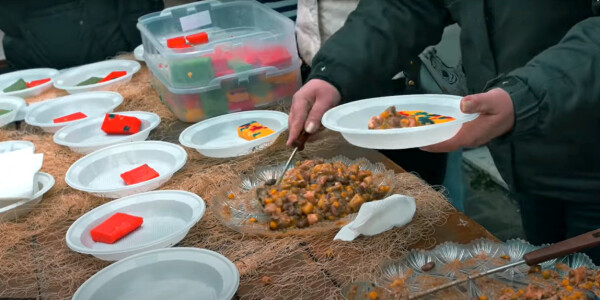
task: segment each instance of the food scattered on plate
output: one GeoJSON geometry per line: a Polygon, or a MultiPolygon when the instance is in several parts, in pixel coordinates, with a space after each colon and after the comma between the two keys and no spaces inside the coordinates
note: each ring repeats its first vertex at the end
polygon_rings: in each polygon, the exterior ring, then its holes
{"type": "Polygon", "coordinates": [[[89,85],[106,82],[109,81],[119,78],[126,75],[128,73],[125,71],[113,71],[106,76],[102,78],[98,77],[91,77],[83,81],[78,83],[76,86],[84,86],[89,85]]]}
{"type": "Polygon", "coordinates": [[[0,109],[0,116],[1,116],[8,113],[12,111],[13,110],[10,110],[0,109]]]}
{"type": "Polygon", "coordinates": [[[141,120],[136,117],[131,116],[127,116],[115,114],[106,114],[103,122],[101,126],[101,130],[108,134],[128,135],[138,133],[140,129],[141,125],[141,120]]]}
{"type": "Polygon", "coordinates": [[[3,90],[4,93],[6,93],[18,91],[37,86],[45,83],[50,81],[50,78],[48,78],[26,82],[24,79],[20,78],[12,84],[4,89],[3,90]]]}
{"type": "Polygon", "coordinates": [[[123,173],[119,176],[122,178],[126,185],[131,185],[139,183],[150,180],[159,176],[158,172],[157,172],[152,168],[146,164],[144,164],[141,166],[123,173]]]}
{"type": "Polygon", "coordinates": [[[389,192],[390,187],[386,185],[375,185],[372,172],[367,170],[361,170],[358,164],[347,165],[341,162],[326,163],[322,160],[304,160],[296,163],[295,167],[287,171],[280,185],[265,185],[257,190],[259,200],[264,207],[264,211],[270,218],[268,227],[272,230],[291,228],[304,228],[325,220],[336,220],[358,211],[363,203],[382,199],[389,192]]]}
{"type": "Polygon", "coordinates": [[[94,228],[90,232],[93,241],[109,244],[113,244],[114,243],[135,230],[141,226],[143,222],[143,218],[123,213],[115,213],[111,217],[94,228]]]}
{"type": "Polygon", "coordinates": [[[72,114],[53,119],[53,123],[61,123],[73,121],[85,118],[88,116],[81,112],[77,112],[72,114]]]}
{"type": "Polygon", "coordinates": [[[374,116],[369,120],[368,127],[370,129],[381,129],[404,128],[415,127],[449,122],[455,120],[453,117],[445,116],[437,114],[433,114],[418,110],[416,111],[396,111],[396,106],[390,106],[378,116],[374,116]]]}
{"type": "Polygon", "coordinates": [[[237,131],[239,137],[249,141],[264,137],[272,134],[274,131],[267,127],[262,125],[255,121],[251,121],[251,122],[238,126],[237,131]]]}

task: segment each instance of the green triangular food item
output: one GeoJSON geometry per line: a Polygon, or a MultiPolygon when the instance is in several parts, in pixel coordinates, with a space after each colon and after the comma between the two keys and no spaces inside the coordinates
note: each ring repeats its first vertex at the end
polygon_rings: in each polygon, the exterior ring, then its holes
{"type": "Polygon", "coordinates": [[[0,116],[1,116],[8,113],[12,111],[13,110],[8,110],[0,109],[0,116]]]}
{"type": "Polygon", "coordinates": [[[91,77],[77,84],[77,86],[82,86],[94,84],[98,83],[103,78],[95,77],[91,77]]]}
{"type": "Polygon", "coordinates": [[[26,89],[27,87],[26,82],[21,78],[11,85],[7,87],[2,91],[5,92],[5,93],[17,91],[26,89]]]}

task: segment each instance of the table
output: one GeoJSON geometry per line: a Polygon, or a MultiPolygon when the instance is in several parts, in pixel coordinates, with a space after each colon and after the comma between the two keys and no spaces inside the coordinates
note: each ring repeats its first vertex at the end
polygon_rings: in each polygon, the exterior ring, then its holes
{"type": "MultiPolygon", "coordinates": [[[[441,197],[393,162],[377,151],[354,147],[341,139],[338,134],[324,132],[327,147],[307,146],[307,150],[300,153],[299,157],[328,157],[341,154],[351,158],[362,157],[374,162],[379,162],[398,173],[397,178],[428,192],[436,199],[426,199],[416,193],[417,205],[427,205],[415,216],[415,220],[405,228],[392,230],[375,237],[359,239],[353,243],[331,242],[334,232],[312,237],[290,237],[274,239],[243,236],[221,225],[209,211],[178,246],[201,247],[220,252],[233,261],[241,272],[240,286],[236,296],[243,299],[324,298],[335,298],[340,287],[346,283],[369,275],[382,260],[397,258],[411,248],[429,248],[446,241],[465,243],[478,238],[496,239],[477,223],[443,203],[441,197]],[[423,239],[406,238],[410,230],[422,232],[423,239]],[[444,212],[435,213],[429,210],[440,206],[444,212]],[[266,277],[273,277],[273,283],[261,282],[266,277]]],[[[0,224],[2,235],[0,242],[0,298],[7,297],[53,299],[69,298],[86,279],[110,263],[73,252],[66,247],[64,236],[70,224],[85,212],[108,201],[73,190],[64,184],[64,175],[71,164],[83,155],[73,154],[69,149],[52,143],[52,135],[28,126],[23,126],[18,130],[13,127],[0,129],[0,139],[24,139],[33,141],[38,152],[46,153],[43,171],[53,174],[57,182],[54,188],[45,196],[38,209],[21,221],[0,224]]],[[[219,172],[235,178],[242,167],[266,160],[284,161],[291,152],[284,145],[282,137],[269,149],[246,158],[223,160],[206,158],[188,148],[188,162],[162,189],[185,189],[200,194],[210,206],[210,199],[225,182],[217,182],[210,175],[219,172]]],[[[135,110],[148,110],[157,113],[163,120],[160,126],[151,134],[150,139],[158,139],[176,143],[180,132],[189,125],[178,121],[161,105],[157,94],[150,88],[148,69],[144,66],[127,86],[116,88],[126,100],[116,111],[135,110]]],[[[61,95],[60,91],[48,91],[47,96],[61,95]]],[[[406,194],[413,193],[412,189],[406,189],[406,194]]],[[[43,95],[33,100],[40,101],[43,95]]]]}

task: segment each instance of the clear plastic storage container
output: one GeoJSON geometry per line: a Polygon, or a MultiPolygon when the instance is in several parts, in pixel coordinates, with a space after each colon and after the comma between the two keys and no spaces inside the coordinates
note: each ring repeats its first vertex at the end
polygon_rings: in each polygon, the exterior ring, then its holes
{"type": "Polygon", "coordinates": [[[144,59],[153,73],[164,85],[178,89],[203,88],[222,86],[225,81],[238,80],[249,81],[261,73],[268,77],[299,67],[300,61],[297,52],[294,28],[294,24],[291,20],[260,3],[246,0],[228,1],[209,0],[170,8],[141,17],[138,21],[138,27],[141,32],[144,49],[144,59]]]}

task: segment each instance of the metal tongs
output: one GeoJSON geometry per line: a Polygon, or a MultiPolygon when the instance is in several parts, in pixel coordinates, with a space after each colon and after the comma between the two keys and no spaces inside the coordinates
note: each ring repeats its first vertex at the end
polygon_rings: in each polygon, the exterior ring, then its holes
{"type": "Polygon", "coordinates": [[[543,262],[577,252],[600,245],[600,229],[599,229],[565,240],[525,254],[521,260],[499,267],[494,268],[477,274],[467,276],[467,278],[458,280],[444,284],[438,286],[428,290],[411,295],[408,299],[417,299],[436,292],[482,277],[509,269],[521,265],[526,264],[530,266],[534,266],[543,262]]]}

